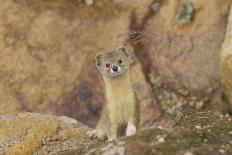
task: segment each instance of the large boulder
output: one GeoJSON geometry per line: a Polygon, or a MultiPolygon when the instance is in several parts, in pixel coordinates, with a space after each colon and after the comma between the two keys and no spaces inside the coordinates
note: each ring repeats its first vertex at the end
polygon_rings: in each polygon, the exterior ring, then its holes
{"type": "Polygon", "coordinates": [[[221,52],[220,65],[220,73],[223,85],[224,85],[225,94],[226,98],[230,104],[230,108],[232,109],[232,10],[231,8],[228,20],[227,30],[221,52]]]}
{"type": "Polygon", "coordinates": [[[187,2],[184,0],[177,1],[169,0],[164,1],[159,1],[159,9],[154,15],[154,12],[149,12],[146,19],[142,25],[136,26],[143,30],[140,34],[142,43],[135,49],[136,55],[143,65],[146,72],[146,77],[150,82],[154,89],[154,92],[163,110],[167,113],[173,116],[178,115],[184,110],[203,109],[209,109],[222,112],[225,112],[227,104],[221,99],[222,93],[222,88],[219,77],[220,51],[225,34],[230,5],[231,1],[227,0],[220,1],[216,0],[192,0],[187,2]]]}
{"type": "Polygon", "coordinates": [[[89,149],[87,148],[93,147],[99,143],[98,141],[89,139],[86,133],[89,129],[88,127],[77,121],[73,119],[66,117],[62,116],[58,117],[49,115],[38,114],[34,113],[16,113],[18,114],[4,115],[0,116],[0,154],[18,155],[43,154],[53,154],[65,152],[71,150],[75,150],[80,153],[89,149]]]}
{"type": "MultiPolygon", "coordinates": [[[[100,110],[104,102],[104,90],[101,76],[95,66],[94,58],[97,52],[105,52],[113,50],[123,43],[124,37],[116,37],[120,34],[125,32],[125,27],[129,27],[131,10],[125,7],[120,3],[116,3],[105,1],[98,1],[92,6],[76,0],[69,0],[49,1],[45,0],[37,1],[29,0],[19,1],[11,0],[7,1],[1,0],[0,17],[0,55],[1,59],[0,64],[0,114],[22,111],[50,113],[69,116],[84,122],[90,126],[94,126],[100,114],[100,110]]],[[[134,69],[139,76],[133,76],[134,81],[142,81],[142,85],[137,83],[135,86],[137,93],[143,89],[148,90],[145,94],[139,95],[139,101],[148,112],[143,112],[144,118],[144,122],[153,122],[160,114],[159,108],[154,109],[152,104],[155,104],[151,90],[142,73],[142,69],[138,63],[134,69]],[[149,117],[145,117],[148,113],[149,117]]]]}

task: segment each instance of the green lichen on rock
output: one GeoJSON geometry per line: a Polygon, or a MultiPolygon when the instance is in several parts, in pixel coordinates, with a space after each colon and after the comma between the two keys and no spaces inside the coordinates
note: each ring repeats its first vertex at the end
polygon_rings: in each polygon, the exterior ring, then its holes
{"type": "Polygon", "coordinates": [[[176,17],[176,22],[179,24],[186,24],[191,22],[193,17],[194,11],[194,10],[191,3],[185,3],[185,5],[184,3],[178,11],[176,17]]]}
{"type": "Polygon", "coordinates": [[[209,102],[209,98],[207,96],[203,97],[199,97],[191,95],[189,91],[186,89],[179,89],[175,90],[170,87],[163,82],[161,77],[159,76],[154,75],[154,73],[149,74],[149,78],[154,94],[156,97],[160,105],[162,110],[167,114],[173,117],[180,118],[178,117],[182,116],[183,110],[188,106],[189,108],[193,108],[198,110],[202,109],[204,105],[205,105],[209,102]]]}
{"type": "Polygon", "coordinates": [[[154,14],[155,14],[159,11],[160,5],[160,4],[157,0],[153,0],[152,5],[151,3],[151,8],[154,14]]]}

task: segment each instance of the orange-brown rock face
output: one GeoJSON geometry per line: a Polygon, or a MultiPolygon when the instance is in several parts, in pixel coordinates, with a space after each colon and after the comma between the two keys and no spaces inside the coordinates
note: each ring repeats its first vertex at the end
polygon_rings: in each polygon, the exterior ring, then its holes
{"type": "MultiPolygon", "coordinates": [[[[6,1],[1,0],[0,13],[0,36],[1,40],[0,45],[0,91],[0,114],[11,113],[17,111],[27,111],[51,113],[55,113],[61,115],[66,115],[77,119],[87,123],[88,125],[93,126],[98,118],[101,106],[104,103],[102,79],[95,66],[94,57],[97,52],[105,52],[114,49],[122,44],[122,38],[116,36],[123,32],[130,23],[130,14],[129,9],[123,8],[120,3],[116,4],[105,1],[97,3],[93,6],[88,6],[75,0],[70,0],[66,1],[62,0],[56,1],[16,1],[12,0],[6,1]]],[[[139,73],[142,73],[141,67],[139,73]]]]}
{"type": "Polygon", "coordinates": [[[218,73],[219,65],[220,49],[224,38],[227,18],[224,18],[228,12],[229,1],[224,1],[224,3],[220,3],[216,0],[208,0],[204,1],[196,0],[191,2],[194,11],[192,21],[186,24],[179,24],[176,19],[176,15],[185,1],[165,1],[161,6],[157,16],[152,16],[145,27],[146,31],[149,32],[151,39],[150,43],[145,52],[151,57],[152,69],[157,67],[158,73],[162,76],[164,81],[176,89],[176,90],[182,88],[192,92],[197,95],[207,95],[211,93],[204,90],[208,89],[214,92],[219,86],[218,73]]]}
{"type": "Polygon", "coordinates": [[[185,1],[174,1],[170,0],[161,2],[159,11],[154,15],[150,15],[150,17],[144,25],[144,38],[147,38],[147,44],[140,47],[143,51],[137,51],[137,55],[147,70],[151,75],[151,81],[155,81],[158,77],[165,87],[163,91],[156,91],[162,108],[170,114],[175,114],[175,111],[181,111],[187,108],[178,108],[181,107],[190,106],[198,109],[207,108],[212,108],[221,111],[224,103],[220,100],[221,92],[221,86],[219,76],[219,70],[220,50],[225,34],[230,1],[219,2],[216,0],[205,0],[207,1],[196,0],[187,2],[185,1]],[[187,21],[187,17],[178,17],[178,12],[186,13],[190,12],[192,17],[187,21]],[[182,24],[179,22],[187,22],[182,24]]]}
{"type": "Polygon", "coordinates": [[[120,15],[119,10],[117,7],[113,13],[111,9],[116,6],[108,2],[103,6],[99,4],[94,7],[90,7],[75,1],[40,1],[36,2],[32,1],[8,1],[1,1],[2,6],[0,12],[1,17],[0,26],[1,39],[0,48],[0,55],[1,59],[0,66],[0,75],[1,79],[0,84],[1,93],[0,100],[0,113],[10,113],[16,111],[54,112],[58,114],[63,114],[86,121],[92,118],[88,125],[93,125],[97,118],[99,109],[102,103],[102,91],[100,88],[100,76],[97,72],[94,65],[94,57],[97,51],[108,50],[115,48],[118,44],[116,39],[116,34],[129,24],[129,17],[125,11],[123,11],[124,16],[120,15]]]}
{"type": "Polygon", "coordinates": [[[222,48],[221,52],[220,67],[220,71],[221,79],[225,89],[225,93],[230,104],[230,108],[232,109],[232,40],[231,36],[232,32],[232,10],[231,8],[228,20],[227,29],[224,42],[222,48]]]}

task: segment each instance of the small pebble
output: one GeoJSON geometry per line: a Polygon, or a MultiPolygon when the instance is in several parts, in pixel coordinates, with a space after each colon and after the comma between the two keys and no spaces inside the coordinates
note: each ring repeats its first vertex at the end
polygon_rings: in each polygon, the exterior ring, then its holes
{"type": "Polygon", "coordinates": [[[160,7],[159,3],[158,2],[154,2],[151,6],[151,8],[154,14],[157,13],[160,7]]]}
{"type": "Polygon", "coordinates": [[[193,153],[188,151],[184,153],[182,154],[184,155],[193,155],[193,153]]]}
{"type": "Polygon", "coordinates": [[[85,0],[85,4],[89,5],[93,5],[94,4],[94,0],[85,0]]]}
{"type": "Polygon", "coordinates": [[[163,137],[159,135],[157,137],[158,142],[162,143],[166,142],[165,141],[164,137],[163,137]]]}
{"type": "Polygon", "coordinates": [[[197,129],[201,129],[201,126],[200,125],[196,125],[195,128],[197,129]]]}
{"type": "Polygon", "coordinates": [[[208,132],[211,132],[211,129],[207,129],[208,132]]]}
{"type": "Polygon", "coordinates": [[[161,125],[159,125],[158,127],[159,129],[163,129],[165,128],[161,125]]]}
{"type": "Polygon", "coordinates": [[[219,152],[223,154],[226,152],[224,149],[219,149],[219,152]]]}

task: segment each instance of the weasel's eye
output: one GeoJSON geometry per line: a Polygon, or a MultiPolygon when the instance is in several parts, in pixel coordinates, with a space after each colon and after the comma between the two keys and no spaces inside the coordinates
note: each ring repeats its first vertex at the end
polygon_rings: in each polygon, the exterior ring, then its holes
{"type": "Polygon", "coordinates": [[[118,59],[118,63],[121,64],[122,62],[122,60],[120,59],[118,59]]]}
{"type": "Polygon", "coordinates": [[[110,64],[108,63],[106,63],[106,67],[109,68],[110,66],[110,64]]]}

